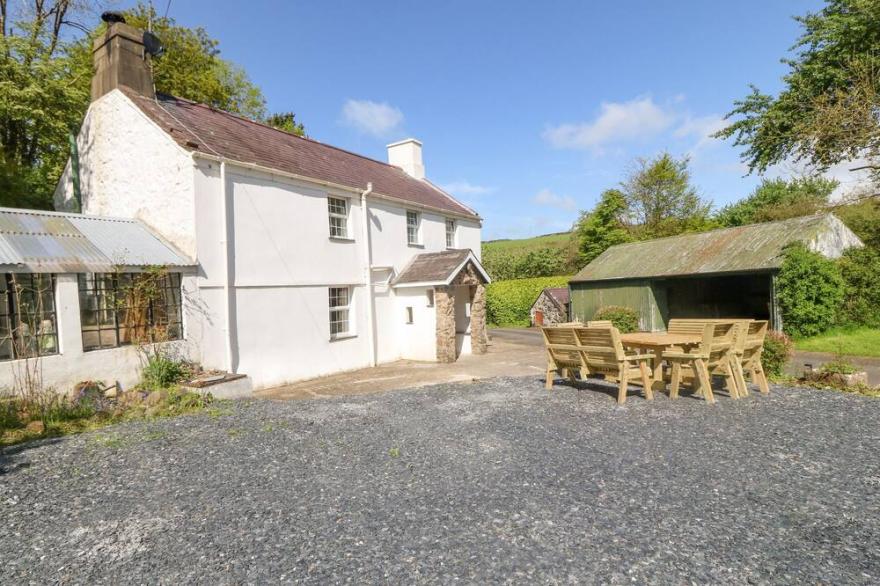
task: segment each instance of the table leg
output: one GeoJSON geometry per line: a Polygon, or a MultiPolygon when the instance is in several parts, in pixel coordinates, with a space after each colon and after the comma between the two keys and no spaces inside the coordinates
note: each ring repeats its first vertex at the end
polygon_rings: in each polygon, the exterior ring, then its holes
{"type": "Polygon", "coordinates": [[[666,384],[663,379],[662,350],[657,349],[653,351],[654,355],[653,364],[653,379],[652,390],[661,392],[665,391],[666,384]]]}

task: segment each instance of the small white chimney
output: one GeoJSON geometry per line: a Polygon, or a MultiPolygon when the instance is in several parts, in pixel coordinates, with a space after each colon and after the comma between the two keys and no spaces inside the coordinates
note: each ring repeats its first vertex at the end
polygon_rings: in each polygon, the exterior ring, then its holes
{"type": "Polygon", "coordinates": [[[388,159],[389,164],[402,168],[406,173],[415,178],[420,180],[425,178],[425,169],[422,157],[422,144],[418,139],[410,138],[387,145],[388,159]]]}

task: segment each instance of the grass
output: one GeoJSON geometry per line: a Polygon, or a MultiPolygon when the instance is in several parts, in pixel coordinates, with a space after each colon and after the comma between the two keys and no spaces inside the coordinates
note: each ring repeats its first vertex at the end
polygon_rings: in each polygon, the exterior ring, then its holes
{"type": "Polygon", "coordinates": [[[487,241],[482,243],[483,252],[490,249],[499,252],[526,252],[534,249],[551,248],[555,247],[564,248],[568,245],[570,238],[570,232],[564,232],[538,236],[530,238],[520,239],[506,239],[487,241]]]}
{"type": "Polygon", "coordinates": [[[862,328],[837,328],[815,337],[795,340],[796,350],[837,354],[847,356],[880,357],[880,329],[862,328]]]}

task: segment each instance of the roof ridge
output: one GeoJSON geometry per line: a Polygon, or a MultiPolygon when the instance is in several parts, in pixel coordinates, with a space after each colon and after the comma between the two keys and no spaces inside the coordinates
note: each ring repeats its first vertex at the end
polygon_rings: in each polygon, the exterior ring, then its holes
{"type": "Polygon", "coordinates": [[[779,224],[796,221],[802,221],[808,219],[817,219],[834,214],[830,212],[819,213],[765,222],[755,222],[748,224],[718,228],[710,230],[683,233],[644,240],[640,240],[618,244],[608,248],[631,246],[660,241],[723,232],[773,224],[779,224]]]}
{"type": "Polygon", "coordinates": [[[92,215],[74,212],[70,212],[51,210],[45,210],[24,208],[0,207],[0,213],[14,213],[36,215],[41,215],[73,218],[89,220],[110,221],[136,223],[143,223],[137,218],[132,218],[113,216],[92,215]]]}
{"type": "Polygon", "coordinates": [[[207,104],[168,94],[157,94],[157,97],[161,96],[188,103],[192,105],[241,120],[245,122],[277,132],[289,137],[309,142],[329,148],[373,162],[380,164],[399,171],[410,179],[417,180],[404,172],[400,167],[391,164],[374,158],[327,143],[318,140],[307,136],[302,136],[282,130],[260,121],[249,118],[240,114],[214,107],[207,104]]]}

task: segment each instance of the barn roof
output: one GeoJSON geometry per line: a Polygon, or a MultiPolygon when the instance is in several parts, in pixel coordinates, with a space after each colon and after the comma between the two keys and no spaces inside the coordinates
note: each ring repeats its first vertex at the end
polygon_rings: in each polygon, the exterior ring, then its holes
{"type": "Polygon", "coordinates": [[[784,247],[798,241],[830,258],[838,258],[846,248],[863,245],[857,236],[831,213],[784,220],[618,245],[609,248],[574,276],[570,282],[594,281],[767,271],[778,269],[782,264],[784,247]]]}
{"type": "Polygon", "coordinates": [[[163,241],[138,220],[132,219],[99,217],[44,211],[0,208],[0,272],[111,272],[117,268],[130,268],[151,266],[194,267],[195,263],[163,241]]]}
{"type": "Polygon", "coordinates": [[[184,99],[160,94],[153,98],[143,96],[122,85],[120,90],[179,145],[188,151],[212,155],[332,183],[354,189],[364,189],[372,182],[374,193],[435,209],[478,219],[478,214],[429,181],[414,178],[398,167],[307,138],[294,135],[237,115],[184,99]]]}
{"type": "Polygon", "coordinates": [[[486,282],[490,282],[489,276],[470,249],[458,249],[432,253],[420,254],[412,258],[392,282],[393,287],[437,286],[448,285],[470,261],[486,282]]]}

